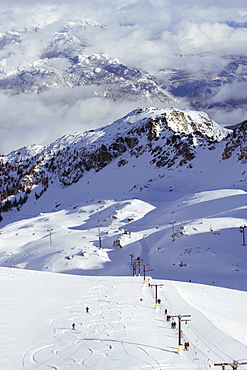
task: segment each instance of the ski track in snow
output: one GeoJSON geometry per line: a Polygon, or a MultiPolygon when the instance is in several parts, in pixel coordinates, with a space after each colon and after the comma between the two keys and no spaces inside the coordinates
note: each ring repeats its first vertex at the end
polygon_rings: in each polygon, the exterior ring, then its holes
{"type": "Polygon", "coordinates": [[[169,369],[174,370],[193,369],[207,370],[213,368],[214,362],[233,362],[233,360],[247,358],[247,349],[244,344],[229,336],[212,322],[200,311],[184,300],[181,294],[183,286],[171,281],[151,281],[164,284],[158,290],[158,295],[161,299],[160,305],[155,308],[155,292],[154,287],[144,283],[141,277],[128,278],[115,284],[113,278],[102,277],[104,278],[92,279],[85,292],[78,296],[78,304],[64,307],[67,312],[63,315],[50,319],[50,335],[22,354],[22,370],[40,370],[51,369],[55,370],[80,369],[99,370],[152,369],[156,370],[169,369]],[[171,322],[166,322],[165,307],[170,315],[179,315],[191,314],[191,320],[186,324],[182,321],[183,341],[190,341],[190,349],[178,355],[178,324],[176,329],[171,329],[171,322]],[[76,323],[75,331],[72,328],[72,322],[76,323]],[[89,313],[84,309],[89,306],[89,313]]]}
{"type": "MultiPolygon", "coordinates": [[[[115,369],[124,362],[128,364],[128,368],[142,369],[140,368],[156,369],[163,368],[149,351],[148,346],[143,347],[140,343],[131,343],[126,337],[126,319],[130,322],[133,316],[138,313],[138,306],[130,302],[126,303],[126,297],[122,297],[122,302],[118,302],[122,292],[117,296],[112,285],[103,283],[97,282],[96,287],[92,293],[91,298],[91,302],[87,300],[87,305],[92,307],[92,312],[86,313],[82,302],[77,306],[67,308],[69,312],[68,315],[56,318],[51,321],[51,327],[53,334],[50,338],[44,339],[44,343],[51,342],[53,343],[41,345],[34,349],[30,349],[23,357],[22,366],[24,370],[43,369],[88,369],[115,369]],[[76,330],[68,329],[68,322],[79,321],[83,321],[76,325],[76,330]],[[93,312],[99,306],[99,311],[95,315],[93,312]]],[[[137,297],[131,297],[130,301],[137,300],[137,297]]],[[[149,300],[151,298],[148,292],[149,300]]]]}

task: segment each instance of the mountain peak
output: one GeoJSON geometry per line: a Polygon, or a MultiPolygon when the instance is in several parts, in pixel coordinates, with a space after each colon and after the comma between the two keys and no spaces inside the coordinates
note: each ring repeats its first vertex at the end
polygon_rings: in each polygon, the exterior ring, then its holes
{"type": "MultiPolygon", "coordinates": [[[[219,144],[223,159],[229,158],[241,143],[235,141],[231,146],[231,151],[228,147],[229,143],[234,140],[234,135],[231,130],[227,130],[216,123],[205,113],[173,108],[158,109],[153,107],[139,108],[129,113],[124,117],[107,126],[94,130],[67,135],[44,147],[35,145],[23,148],[1,158],[1,195],[4,207],[7,201],[11,203],[13,196],[19,198],[22,193],[31,192],[35,189],[36,199],[40,197],[56,177],[62,186],[68,186],[79,181],[89,171],[100,171],[110,164],[116,164],[120,172],[122,167],[131,162],[133,158],[143,158],[140,163],[144,166],[150,166],[154,168],[163,168],[163,172],[170,168],[193,167],[192,162],[195,158],[200,161],[201,154],[199,148],[215,149],[219,144]],[[230,136],[226,144],[219,143],[230,136]]],[[[213,159],[218,162],[220,158],[213,159]]],[[[243,153],[240,160],[243,160],[243,153]]],[[[18,204],[18,200],[14,204],[18,204]]]]}
{"type": "Polygon", "coordinates": [[[207,136],[209,138],[213,140],[220,140],[227,136],[231,130],[224,128],[215,122],[204,112],[194,111],[187,109],[170,108],[160,109],[152,107],[147,108],[140,108],[133,111],[129,114],[124,117],[120,122],[125,121],[129,123],[138,121],[142,122],[143,119],[154,119],[163,123],[163,127],[161,124],[161,128],[165,129],[169,128],[176,133],[180,133],[187,134],[198,132],[203,136],[207,136]]]}

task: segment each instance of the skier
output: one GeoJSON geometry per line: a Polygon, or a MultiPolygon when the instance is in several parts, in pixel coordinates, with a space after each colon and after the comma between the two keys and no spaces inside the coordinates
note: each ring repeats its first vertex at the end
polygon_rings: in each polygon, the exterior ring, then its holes
{"type": "Polygon", "coordinates": [[[75,323],[72,324],[72,329],[75,330],[75,323]]]}
{"type": "Polygon", "coordinates": [[[89,307],[86,307],[86,312],[89,313],[89,307]]]}
{"type": "Polygon", "coordinates": [[[172,322],[171,324],[171,328],[175,329],[176,327],[176,322],[172,322]]]}
{"type": "Polygon", "coordinates": [[[185,342],[184,344],[184,348],[187,352],[189,348],[189,342],[185,342]]]}

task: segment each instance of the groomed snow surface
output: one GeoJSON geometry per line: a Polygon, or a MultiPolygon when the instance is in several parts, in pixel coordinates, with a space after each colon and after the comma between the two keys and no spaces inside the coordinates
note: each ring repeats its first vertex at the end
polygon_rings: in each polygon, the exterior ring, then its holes
{"type": "MultiPolygon", "coordinates": [[[[148,279],[145,284],[142,277],[98,277],[76,276],[45,272],[0,268],[0,275],[2,296],[1,301],[1,311],[0,368],[13,370],[24,369],[72,369],[108,370],[123,369],[212,369],[215,362],[219,363],[224,362],[231,363],[235,360],[247,361],[246,336],[247,328],[246,319],[247,293],[228,289],[197,284],[148,279]],[[178,352],[178,328],[171,329],[171,322],[166,321],[165,308],[172,315],[192,315],[189,322],[182,321],[183,343],[188,340],[190,344],[189,351],[178,352]],[[155,308],[155,284],[157,284],[158,297],[162,302],[155,308]],[[71,327],[75,322],[75,330],[71,327]],[[85,312],[88,306],[89,312],[85,312]]],[[[238,369],[247,369],[247,365],[241,365],[238,369]]]]}

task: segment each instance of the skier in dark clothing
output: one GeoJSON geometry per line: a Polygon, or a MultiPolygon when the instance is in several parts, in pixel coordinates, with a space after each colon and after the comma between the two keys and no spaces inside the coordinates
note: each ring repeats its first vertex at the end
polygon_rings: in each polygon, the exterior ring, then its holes
{"type": "Polygon", "coordinates": [[[75,323],[72,324],[72,329],[75,330],[75,323]]]}
{"type": "Polygon", "coordinates": [[[188,351],[190,343],[189,345],[189,342],[185,342],[184,344],[184,348],[187,352],[188,351]]]}
{"type": "Polygon", "coordinates": [[[176,322],[172,322],[171,324],[171,328],[175,329],[176,327],[176,322]]]}
{"type": "Polygon", "coordinates": [[[89,313],[89,307],[86,307],[86,312],[89,313]]]}

